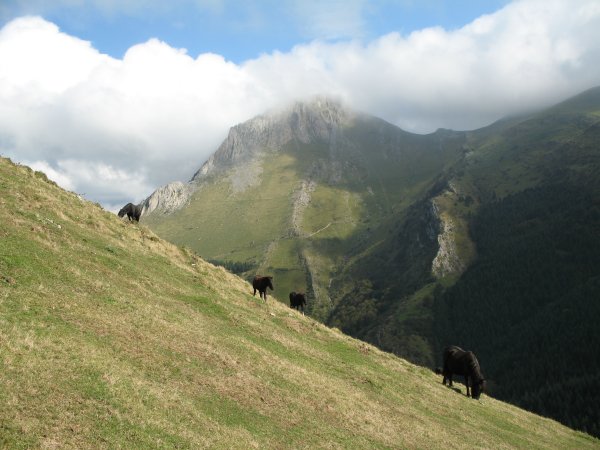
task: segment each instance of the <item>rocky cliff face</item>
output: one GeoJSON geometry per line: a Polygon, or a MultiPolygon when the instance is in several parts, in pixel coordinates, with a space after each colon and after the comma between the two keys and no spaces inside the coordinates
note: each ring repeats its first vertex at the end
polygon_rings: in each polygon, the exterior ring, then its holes
{"type": "Polygon", "coordinates": [[[231,128],[227,138],[216,151],[192,178],[192,182],[198,182],[204,177],[216,171],[230,167],[237,163],[251,160],[258,153],[268,150],[278,149],[293,139],[303,143],[308,143],[316,139],[328,141],[335,140],[336,131],[340,126],[348,124],[356,116],[342,107],[340,103],[327,98],[318,98],[309,103],[296,102],[291,108],[262,115],[231,128]]]}
{"type": "Polygon", "coordinates": [[[459,275],[463,273],[471,262],[475,254],[475,245],[469,235],[467,218],[459,209],[459,205],[465,201],[465,194],[459,186],[456,180],[450,180],[444,190],[438,195],[431,199],[431,210],[439,225],[439,231],[437,238],[439,249],[432,263],[431,270],[434,277],[438,279],[453,275],[459,275]]]}
{"type": "Polygon", "coordinates": [[[184,206],[188,201],[194,191],[194,186],[189,183],[173,182],[158,189],[142,202],[142,216],[152,213],[170,214],[184,206]]]}
{"type": "Polygon", "coordinates": [[[465,264],[460,257],[457,247],[456,238],[457,227],[454,219],[448,215],[442,215],[438,217],[440,221],[440,227],[441,231],[437,238],[439,249],[432,263],[432,272],[436,278],[442,278],[449,275],[460,274],[465,269],[465,264]]]}

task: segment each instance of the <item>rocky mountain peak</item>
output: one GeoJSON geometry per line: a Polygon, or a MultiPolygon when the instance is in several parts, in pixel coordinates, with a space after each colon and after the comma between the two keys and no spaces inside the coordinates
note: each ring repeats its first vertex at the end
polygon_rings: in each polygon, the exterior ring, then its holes
{"type": "Polygon", "coordinates": [[[326,97],[317,97],[308,102],[297,102],[289,107],[264,114],[232,127],[226,139],[217,150],[192,178],[192,182],[197,181],[216,170],[229,167],[237,162],[251,159],[256,153],[279,148],[291,140],[295,139],[303,143],[307,143],[317,140],[329,141],[332,134],[341,126],[351,123],[355,115],[343,106],[339,101],[326,97]]]}
{"type": "Polygon", "coordinates": [[[191,185],[177,181],[161,187],[154,192],[142,202],[142,216],[156,211],[163,214],[170,214],[183,206],[189,199],[194,190],[191,185]]]}
{"type": "MultiPolygon", "coordinates": [[[[200,181],[210,174],[231,168],[241,162],[250,162],[254,156],[262,152],[277,150],[291,140],[307,143],[319,140],[328,142],[334,139],[338,128],[351,123],[355,115],[336,100],[326,97],[316,97],[307,102],[297,102],[285,108],[269,112],[232,127],[226,139],[194,175],[188,183],[174,182],[160,188],[142,202],[143,210],[142,215],[155,213],[170,214],[184,206],[198,187],[200,181]]],[[[233,177],[234,190],[243,189],[260,168],[250,164],[233,177]]]]}

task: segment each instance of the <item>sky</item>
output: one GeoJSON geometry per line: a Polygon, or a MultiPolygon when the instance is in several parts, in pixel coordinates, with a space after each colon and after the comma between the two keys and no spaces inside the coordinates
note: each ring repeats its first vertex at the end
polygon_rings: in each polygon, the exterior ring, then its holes
{"type": "Polygon", "coordinates": [[[320,95],[333,96],[352,109],[378,116],[408,131],[427,134],[439,128],[474,129],[510,115],[546,107],[600,84],[600,0],[489,0],[172,0],[165,2],[142,0],[0,0],[0,155],[42,171],[60,185],[113,211],[128,202],[138,203],[167,182],[188,180],[225,138],[230,127],[276,107],[320,95]]]}

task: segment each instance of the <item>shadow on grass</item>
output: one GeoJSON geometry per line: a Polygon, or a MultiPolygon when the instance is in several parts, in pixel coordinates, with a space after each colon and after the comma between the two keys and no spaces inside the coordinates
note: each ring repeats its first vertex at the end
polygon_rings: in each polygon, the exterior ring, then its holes
{"type": "Polygon", "coordinates": [[[446,386],[447,388],[452,390],[457,393],[460,393],[461,395],[462,392],[460,388],[452,386],[446,386]]]}

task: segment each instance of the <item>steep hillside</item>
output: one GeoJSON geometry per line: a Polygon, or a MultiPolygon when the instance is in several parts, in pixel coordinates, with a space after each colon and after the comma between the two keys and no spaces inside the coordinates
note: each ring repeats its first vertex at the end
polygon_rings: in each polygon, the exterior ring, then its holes
{"type": "Polygon", "coordinates": [[[157,237],[145,227],[129,224],[49,182],[44,175],[0,158],[0,446],[10,448],[418,448],[599,448],[598,440],[486,396],[477,402],[441,385],[440,379],[430,372],[334,331],[270,299],[267,303],[251,296],[250,286],[242,280],[157,237]]]}

